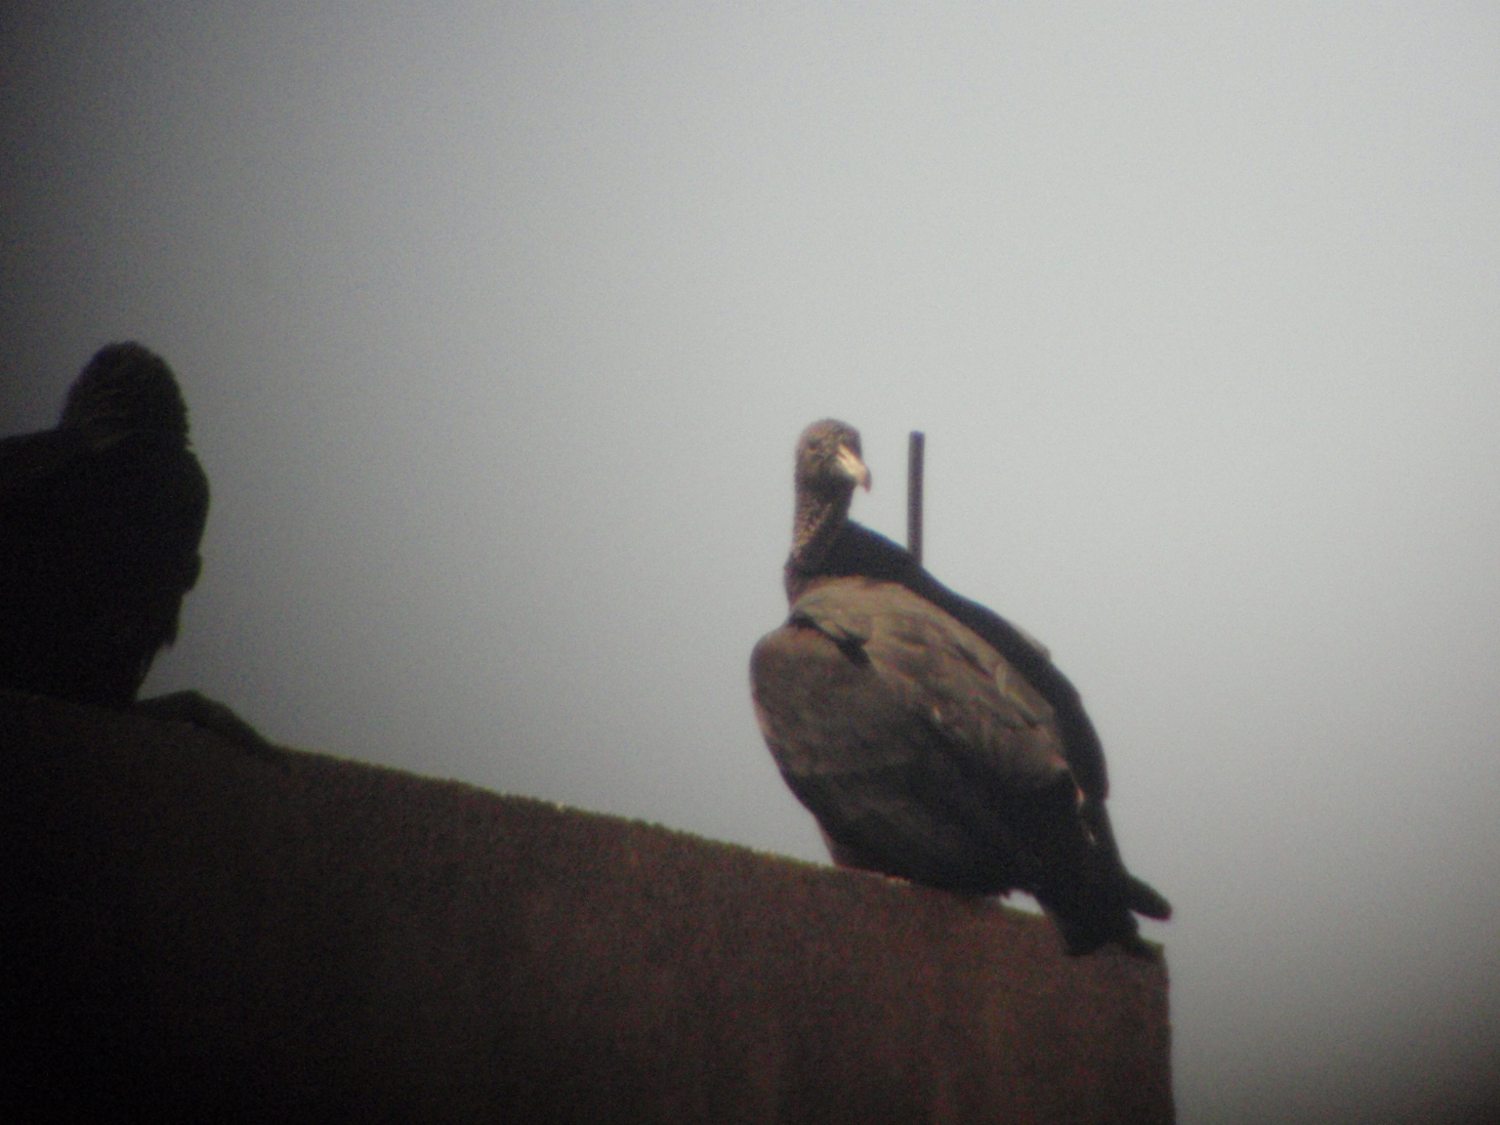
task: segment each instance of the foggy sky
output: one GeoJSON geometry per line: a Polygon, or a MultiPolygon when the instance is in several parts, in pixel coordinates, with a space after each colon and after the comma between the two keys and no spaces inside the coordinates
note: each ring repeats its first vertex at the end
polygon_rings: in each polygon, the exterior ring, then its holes
{"type": "Polygon", "coordinates": [[[163,353],[180,377],[213,493],[202,579],[146,691],[192,686],[225,700],[279,742],[606,811],[821,862],[814,824],[777,777],[748,704],[747,654],[786,612],[779,577],[790,531],[792,444],[805,423],[832,414],[860,427],[876,483],[855,518],[902,537],[906,432],[928,434],[926,560],[940,578],[1038,635],[1082,691],[1110,755],[1114,822],[1129,865],[1174,900],[1176,920],[1145,931],[1167,945],[1181,1121],[1409,1121],[1479,1095],[1500,1056],[1500,754],[1500,503],[1500,15],[1482,5],[1003,6],[597,6],[20,2],[0,13],[0,433],[50,426],[74,373],[102,342],[134,337],[163,353]]]}

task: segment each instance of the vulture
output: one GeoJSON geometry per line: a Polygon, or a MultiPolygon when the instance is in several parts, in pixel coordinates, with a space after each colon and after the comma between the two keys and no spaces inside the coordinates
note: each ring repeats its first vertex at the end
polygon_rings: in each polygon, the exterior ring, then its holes
{"type": "Polygon", "coordinates": [[[209,505],[208,481],[188,443],[187,409],[171,370],[160,357],[132,341],[108,345],[95,354],[72,385],[55,428],[0,439],[0,686],[117,708],[132,706],[156,652],[176,639],[181,599],[195,585],[200,569],[199,545],[209,505]]]}
{"type": "Polygon", "coordinates": [[[856,429],[825,419],[803,431],[796,451],[794,541],[783,573],[791,612],[784,625],[759,640],[751,657],[752,696],[759,727],[789,788],[816,818],[834,862],[968,895],[1031,894],[1054,921],[1069,954],[1085,954],[1112,942],[1136,956],[1153,956],[1138,934],[1136,915],[1165,920],[1172,912],[1167,900],[1124,868],[1105,807],[1108,786],[1102,746],[1074,687],[1035,640],[991,611],[943,586],[897,544],[847,518],[854,490],[871,484],[856,429]]]}

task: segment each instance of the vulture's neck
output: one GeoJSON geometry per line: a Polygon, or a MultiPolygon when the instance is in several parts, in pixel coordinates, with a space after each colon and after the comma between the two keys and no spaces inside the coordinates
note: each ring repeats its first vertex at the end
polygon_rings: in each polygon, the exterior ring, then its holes
{"type": "Polygon", "coordinates": [[[831,494],[807,490],[799,491],[795,510],[792,548],[786,566],[786,576],[789,589],[800,579],[819,573],[823,568],[834,545],[845,526],[852,496],[852,488],[831,494]]]}

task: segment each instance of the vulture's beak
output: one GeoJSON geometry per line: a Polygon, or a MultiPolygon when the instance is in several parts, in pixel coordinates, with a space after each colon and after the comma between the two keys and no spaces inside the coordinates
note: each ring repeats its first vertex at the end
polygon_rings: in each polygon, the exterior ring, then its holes
{"type": "Polygon", "coordinates": [[[871,488],[872,476],[869,470],[858,455],[846,445],[839,445],[837,457],[837,463],[842,472],[857,484],[867,490],[871,488]]]}

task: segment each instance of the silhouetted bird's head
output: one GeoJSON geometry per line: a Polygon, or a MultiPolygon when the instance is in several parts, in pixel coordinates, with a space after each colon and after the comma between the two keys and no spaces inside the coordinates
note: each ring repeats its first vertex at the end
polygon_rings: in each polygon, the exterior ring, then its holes
{"type": "Polygon", "coordinates": [[[86,431],[99,437],[146,431],[175,434],[186,438],[188,426],[186,405],[170,368],[159,356],[135,342],[109,344],[96,353],[69,389],[58,427],[86,431]]]}

